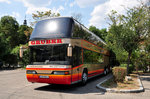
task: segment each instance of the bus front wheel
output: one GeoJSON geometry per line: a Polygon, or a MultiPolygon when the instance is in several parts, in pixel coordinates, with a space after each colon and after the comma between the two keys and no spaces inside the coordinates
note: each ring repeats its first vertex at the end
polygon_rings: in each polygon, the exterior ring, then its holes
{"type": "Polygon", "coordinates": [[[88,78],[88,76],[86,72],[83,72],[82,76],[82,80],[81,84],[84,85],[86,85],[88,78]]]}

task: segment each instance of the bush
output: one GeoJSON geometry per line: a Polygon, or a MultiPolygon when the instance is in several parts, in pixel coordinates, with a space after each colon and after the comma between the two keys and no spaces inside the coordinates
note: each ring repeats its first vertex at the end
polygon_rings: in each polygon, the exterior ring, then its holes
{"type": "Polygon", "coordinates": [[[23,58],[21,60],[21,64],[22,62],[23,66],[25,66],[29,64],[29,49],[28,49],[26,50],[25,50],[23,54],[23,58]]]}
{"type": "Polygon", "coordinates": [[[113,70],[113,75],[116,82],[123,82],[123,80],[124,80],[127,73],[126,72],[126,68],[122,67],[114,67],[113,70]]]}

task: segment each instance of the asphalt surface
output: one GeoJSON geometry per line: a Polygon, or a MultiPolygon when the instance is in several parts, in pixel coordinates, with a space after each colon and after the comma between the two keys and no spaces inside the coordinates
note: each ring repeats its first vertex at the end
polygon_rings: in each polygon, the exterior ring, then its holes
{"type": "Polygon", "coordinates": [[[126,94],[114,93],[106,93],[96,88],[96,84],[108,78],[108,77],[112,75],[110,74],[106,76],[100,76],[92,79],[87,82],[89,83],[85,86],[82,86],[78,84],[68,86],[62,85],[51,85],[47,84],[35,83],[34,84],[30,83],[26,80],[25,71],[26,70],[6,70],[4,71],[0,71],[0,99],[101,99],[99,98],[104,99],[150,99],[150,76],[143,76],[141,77],[145,88],[145,92],[139,93],[126,94]]]}

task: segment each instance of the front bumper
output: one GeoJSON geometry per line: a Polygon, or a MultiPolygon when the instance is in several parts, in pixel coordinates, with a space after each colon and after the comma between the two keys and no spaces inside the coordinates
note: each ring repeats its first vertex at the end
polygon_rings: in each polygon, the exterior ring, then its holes
{"type": "Polygon", "coordinates": [[[71,75],[45,75],[41,74],[43,75],[39,74],[26,74],[27,80],[30,82],[43,83],[56,84],[71,84],[71,75]],[[49,78],[40,78],[40,76],[49,76],[49,78]]]}

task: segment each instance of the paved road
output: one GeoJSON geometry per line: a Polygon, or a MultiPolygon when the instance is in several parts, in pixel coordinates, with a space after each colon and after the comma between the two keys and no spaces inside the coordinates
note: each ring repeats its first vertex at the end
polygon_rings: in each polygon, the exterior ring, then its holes
{"type": "Polygon", "coordinates": [[[111,75],[105,76],[100,76],[90,80],[86,86],[81,86],[78,84],[69,86],[57,85],[53,85],[34,83],[34,84],[27,82],[25,75],[25,70],[10,70],[8,71],[0,71],[0,99],[101,99],[142,99],[149,99],[150,97],[150,76],[144,76],[142,77],[143,81],[143,84],[146,85],[146,91],[141,93],[135,94],[125,94],[111,93],[107,93],[103,92],[95,87],[97,83],[99,83],[111,75]]]}

